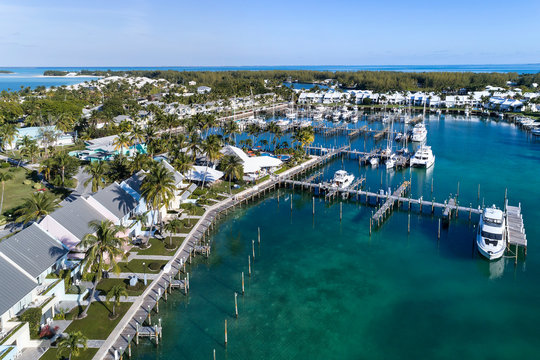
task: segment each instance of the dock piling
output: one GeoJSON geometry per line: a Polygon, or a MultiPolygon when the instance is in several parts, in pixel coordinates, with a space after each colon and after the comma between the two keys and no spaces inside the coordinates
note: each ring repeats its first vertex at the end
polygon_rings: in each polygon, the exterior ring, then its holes
{"type": "Polygon", "coordinates": [[[243,296],[245,292],[244,287],[244,272],[242,272],[241,275],[241,282],[242,290],[242,294],[243,296]]]}
{"type": "Polygon", "coordinates": [[[235,291],[234,295],[235,301],[235,313],[237,319],[238,317],[238,309],[237,298],[237,294],[235,291]]]}

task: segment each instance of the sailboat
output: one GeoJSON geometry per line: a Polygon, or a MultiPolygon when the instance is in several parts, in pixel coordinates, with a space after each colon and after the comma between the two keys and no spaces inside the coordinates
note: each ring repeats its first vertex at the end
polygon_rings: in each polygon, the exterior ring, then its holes
{"type": "Polygon", "coordinates": [[[391,120],[391,125],[389,133],[388,131],[387,142],[387,147],[385,150],[385,154],[387,157],[385,164],[387,170],[394,168],[396,160],[396,157],[392,150],[392,146],[393,126],[393,117],[391,120]]]}

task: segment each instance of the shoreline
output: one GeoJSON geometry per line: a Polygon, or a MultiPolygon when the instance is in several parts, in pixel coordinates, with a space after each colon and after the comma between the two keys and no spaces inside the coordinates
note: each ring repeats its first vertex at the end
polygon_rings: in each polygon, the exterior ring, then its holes
{"type": "MultiPolygon", "coordinates": [[[[207,208],[205,212],[184,239],[182,243],[173,256],[165,266],[170,265],[171,269],[166,273],[163,269],[154,280],[149,284],[147,288],[137,299],[132,305],[108,337],[101,346],[93,358],[95,360],[100,360],[109,357],[114,358],[114,355],[110,352],[114,350],[114,345],[119,339],[121,335],[135,315],[137,311],[141,309],[144,301],[146,297],[154,295],[157,303],[160,299],[158,297],[159,282],[162,280],[168,281],[165,277],[167,275],[171,276],[170,271],[174,269],[174,266],[180,259],[186,262],[188,255],[180,256],[184,252],[188,253],[186,248],[197,232],[200,232],[199,227],[207,222],[213,223],[216,219],[210,220],[206,220],[211,212],[218,211],[217,217],[219,214],[219,209],[225,206],[235,207],[236,205],[240,206],[244,200],[247,202],[262,191],[266,192],[265,185],[271,184],[275,179],[282,179],[300,170],[300,172],[308,169],[318,161],[322,157],[312,155],[308,160],[279,174],[274,178],[270,178],[243,191],[233,196],[223,200],[207,208]]],[[[128,347],[123,347],[124,352],[128,347]]],[[[271,186],[267,189],[271,191],[271,186]]],[[[131,337],[130,341],[134,340],[131,337]]]]}

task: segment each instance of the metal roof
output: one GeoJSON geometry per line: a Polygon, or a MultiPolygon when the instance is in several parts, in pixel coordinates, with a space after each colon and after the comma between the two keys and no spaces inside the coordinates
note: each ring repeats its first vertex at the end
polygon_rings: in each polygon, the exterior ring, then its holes
{"type": "Polygon", "coordinates": [[[95,194],[91,196],[107,209],[120,219],[131,212],[137,205],[137,203],[135,199],[119,185],[116,183],[114,183],[99,191],[95,194]]]}
{"type": "Polygon", "coordinates": [[[0,289],[3,289],[0,292],[0,315],[5,313],[39,285],[31,279],[1,256],[0,257],[0,289]]]}
{"type": "Polygon", "coordinates": [[[145,174],[143,171],[139,171],[139,172],[133,175],[129,178],[124,181],[124,183],[128,185],[128,186],[139,194],[141,194],[141,192],[140,187],[145,176],[145,174]]]}
{"type": "Polygon", "coordinates": [[[89,233],[93,233],[92,229],[89,226],[89,222],[96,220],[100,221],[107,220],[107,218],[101,214],[93,207],[82,198],[80,198],[70,203],[69,203],[53,212],[50,216],[71,233],[79,239],[82,240],[85,235],[89,233]]]}
{"type": "Polygon", "coordinates": [[[59,242],[51,236],[36,223],[35,223],[18,233],[0,242],[0,251],[15,263],[32,276],[37,278],[41,274],[53,265],[69,251],[59,242]]]}

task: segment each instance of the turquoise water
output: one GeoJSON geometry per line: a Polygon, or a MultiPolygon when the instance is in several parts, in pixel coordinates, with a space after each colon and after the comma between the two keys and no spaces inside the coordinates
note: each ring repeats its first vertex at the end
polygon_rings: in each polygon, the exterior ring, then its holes
{"type": "MultiPolygon", "coordinates": [[[[407,211],[395,211],[382,227],[369,235],[369,217],[374,208],[351,201],[343,203],[343,221],[339,221],[339,201],[329,204],[316,198],[316,215],[312,217],[312,197],[308,194],[294,193],[292,212],[288,200],[291,191],[281,190],[279,204],[274,193],[254,204],[234,212],[218,226],[213,237],[213,252],[209,259],[200,259],[191,269],[191,292],[187,298],[177,293],[160,306],[164,327],[164,340],[157,348],[144,340],[134,354],[135,359],[211,359],[214,348],[218,359],[378,359],[537,358],[540,314],[536,307],[540,300],[539,276],[540,252],[537,242],[540,232],[534,221],[540,216],[537,200],[540,196],[537,178],[540,160],[540,145],[514,126],[485,119],[432,116],[428,122],[428,140],[437,158],[433,170],[408,170],[387,174],[385,170],[360,168],[355,160],[336,160],[324,170],[327,178],[342,167],[358,176],[367,175],[368,187],[374,190],[382,186],[395,186],[405,179],[412,178],[412,196],[431,197],[431,178],[435,179],[433,196],[441,200],[455,192],[460,181],[460,203],[502,204],[506,186],[511,204],[522,203],[529,245],[528,257],[515,267],[512,258],[490,263],[476,254],[473,248],[475,225],[464,213],[437,237],[438,217],[412,211],[411,232],[407,233],[407,211]],[[247,272],[247,258],[251,253],[251,241],[257,239],[257,227],[261,228],[262,238],[261,247],[257,246],[252,278],[246,278],[246,295],[239,297],[239,319],[234,318],[234,292],[241,292],[241,271],[247,272]],[[223,346],[225,318],[228,322],[228,347],[223,346]],[[480,201],[476,194],[481,183],[480,201]]],[[[363,138],[353,142],[353,148],[363,148],[363,138]]]]}
{"type": "Polygon", "coordinates": [[[248,70],[254,71],[261,70],[295,70],[334,71],[358,71],[362,70],[379,71],[424,72],[444,71],[451,72],[500,72],[535,73],[540,72],[540,63],[535,64],[489,64],[457,65],[317,65],[251,66],[217,66],[213,67],[203,66],[180,66],[158,67],[45,67],[0,67],[0,70],[10,70],[16,74],[0,74],[0,91],[5,90],[18,91],[21,86],[34,88],[38,86],[56,86],[76,84],[94,78],[67,78],[59,77],[45,78],[41,76],[45,70],[78,71],[83,69],[92,70],[112,71],[135,70],[160,70],[195,71],[225,71],[248,70]]]}

